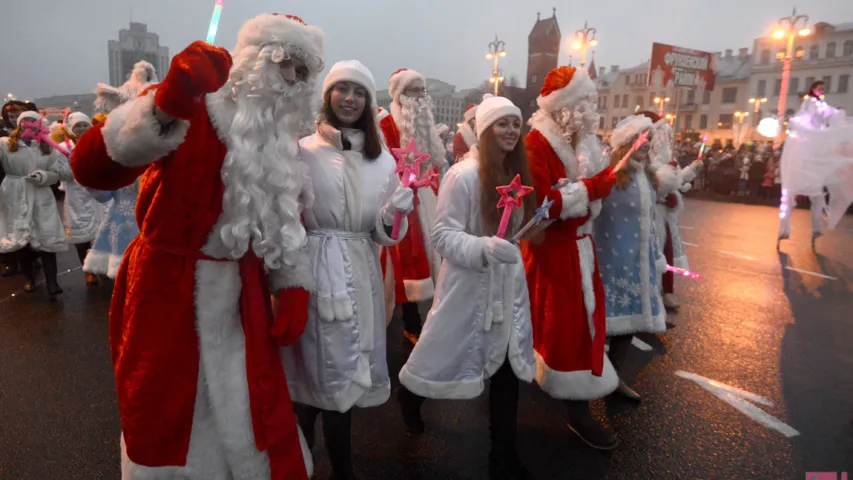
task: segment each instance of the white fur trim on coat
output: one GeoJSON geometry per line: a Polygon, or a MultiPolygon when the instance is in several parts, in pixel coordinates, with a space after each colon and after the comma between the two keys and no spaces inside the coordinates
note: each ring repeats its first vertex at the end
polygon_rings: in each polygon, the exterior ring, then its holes
{"type": "Polygon", "coordinates": [[[467,122],[463,123],[459,130],[460,133],[467,146],[470,148],[477,144],[477,139],[476,135],[474,131],[467,122]]]}
{"type": "Polygon", "coordinates": [[[655,172],[659,184],[657,191],[658,201],[663,202],[665,201],[667,196],[676,192],[681,185],[679,175],[675,168],[667,164],[665,165],[660,165],[655,172]]]}
{"type": "Polygon", "coordinates": [[[94,274],[107,275],[110,279],[115,279],[123,258],[123,256],[104,252],[97,251],[90,249],[83,263],[83,271],[87,273],[94,274]]]}
{"type": "Polygon", "coordinates": [[[152,163],[176,150],[183,141],[189,127],[189,122],[178,119],[173,121],[165,135],[160,135],[161,125],[154,114],[154,92],[124,104],[114,110],[109,114],[102,130],[105,145],[110,159],[126,167],[136,167],[152,163]]]}
{"type": "Polygon", "coordinates": [[[298,47],[307,53],[322,60],[324,56],[324,49],[325,35],[322,29],[316,26],[303,24],[284,15],[266,13],[259,15],[244,23],[239,31],[237,42],[233,51],[234,55],[238,55],[248,46],[257,46],[269,42],[274,42],[284,45],[289,44],[298,47]]]}
{"type": "Polygon", "coordinates": [[[585,216],[588,212],[589,204],[589,197],[587,189],[583,182],[575,182],[567,187],[561,188],[562,200],[562,208],[560,218],[562,220],[569,218],[577,218],[585,216]]]}
{"type": "Polygon", "coordinates": [[[270,272],[271,286],[273,292],[289,288],[300,287],[311,292],[316,291],[316,281],[312,272],[310,262],[307,255],[295,255],[296,263],[292,266],[288,266],[284,265],[280,268],[270,272]]]}
{"type": "Polygon", "coordinates": [[[619,384],[619,379],[611,362],[608,357],[604,354],[604,366],[600,377],[593,376],[590,370],[566,372],[551,369],[539,354],[535,352],[537,364],[536,381],[541,388],[553,398],[573,400],[594,400],[602,398],[615,391],[619,384]]]}
{"type": "Polygon", "coordinates": [[[568,85],[555,91],[544,97],[540,95],[537,99],[537,104],[540,108],[552,113],[556,112],[565,107],[573,105],[579,101],[592,95],[596,94],[596,88],[594,82],[590,79],[589,74],[585,69],[577,69],[573,75],[568,85]]]}
{"type": "Polygon", "coordinates": [[[528,123],[531,127],[539,132],[546,140],[563,164],[568,179],[573,180],[577,180],[583,170],[572,146],[563,136],[560,128],[549,112],[540,109],[532,115],[528,123]]]}
{"type": "Polygon", "coordinates": [[[653,128],[653,124],[650,118],[640,115],[633,115],[618,123],[611,136],[610,145],[615,150],[631,142],[634,136],[638,135],[647,130],[653,128]]]}
{"type": "Polygon", "coordinates": [[[397,240],[392,239],[386,230],[386,226],[382,219],[382,215],[381,213],[376,216],[375,228],[371,236],[373,241],[379,245],[385,247],[396,245],[404,238],[408,231],[408,217],[404,215],[402,219],[398,233],[398,237],[397,240]]]}
{"type": "MultiPolygon", "coordinates": [[[[412,69],[407,69],[391,75],[389,82],[389,94],[392,99],[392,108],[394,104],[399,104],[399,98],[407,86],[416,80],[420,80],[425,84],[426,80],[422,74],[412,69]]],[[[394,120],[397,120],[396,115],[394,120]]]]}

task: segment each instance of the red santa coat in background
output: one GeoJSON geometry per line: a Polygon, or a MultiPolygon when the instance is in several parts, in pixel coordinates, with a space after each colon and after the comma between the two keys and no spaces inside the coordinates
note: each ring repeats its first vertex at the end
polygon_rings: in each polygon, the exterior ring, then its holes
{"type": "Polygon", "coordinates": [[[594,244],[591,235],[592,221],[600,207],[590,200],[585,183],[578,183],[579,190],[570,196],[572,205],[564,205],[561,191],[551,188],[562,178],[578,181],[566,172],[578,172],[576,156],[571,146],[562,138],[557,125],[549,116],[536,116],[531,124],[533,130],[524,138],[538,203],[546,196],[555,202],[549,211],[549,217],[557,220],[540,234],[540,239],[521,243],[531,300],[531,316],[537,365],[537,383],[553,397],[562,399],[589,400],[600,398],[614,391],[618,385],[618,377],[604,350],[606,335],[605,295],[597,264],[594,244]],[[572,212],[566,220],[558,220],[565,207],[572,212]]]}
{"type": "MultiPolygon", "coordinates": [[[[175,120],[164,135],[153,113],[155,95],[151,91],[113,111],[105,123],[92,128],[81,138],[71,160],[77,182],[102,191],[122,188],[142,176],[136,214],[141,232],[128,247],[116,279],[110,310],[109,336],[122,425],[122,469],[124,478],[240,478],[307,479],[311,468],[311,456],[297,427],[277,346],[269,334],[271,314],[263,262],[250,251],[238,262],[206,255],[217,236],[213,229],[222,214],[224,184],[221,178],[228,133],[213,126],[230,126],[235,107],[225,101],[231,92],[221,90],[207,96],[206,103],[190,121],[175,120]]],[[[311,287],[313,280],[307,265],[273,272],[273,288],[311,287]]]]}
{"type": "MultiPolygon", "coordinates": [[[[386,287],[386,294],[393,290],[393,299],[386,298],[387,307],[392,311],[386,312],[388,321],[390,320],[394,304],[424,301],[432,298],[441,260],[431,246],[429,237],[435,215],[436,195],[430,188],[419,188],[415,200],[415,208],[408,216],[409,233],[396,246],[383,248],[381,256],[381,264],[387,287],[393,285],[393,289],[386,287]],[[392,267],[388,268],[389,261],[392,267]]],[[[381,119],[380,126],[388,148],[400,148],[400,132],[392,114],[381,119]]]]}

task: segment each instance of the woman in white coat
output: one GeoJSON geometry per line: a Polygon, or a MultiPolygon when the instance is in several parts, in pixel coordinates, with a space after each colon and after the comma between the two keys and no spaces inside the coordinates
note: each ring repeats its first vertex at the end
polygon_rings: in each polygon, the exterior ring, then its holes
{"type": "MultiPolygon", "coordinates": [[[[448,170],[439,192],[436,221],[431,233],[432,243],[443,260],[433,305],[427,317],[421,337],[399,375],[401,386],[398,395],[407,429],[419,433],[425,429],[419,410],[425,398],[446,399],[471,399],[483,393],[485,380],[490,377],[491,450],[489,460],[489,474],[492,479],[529,479],[531,475],[519,460],[515,448],[519,379],[529,382],[534,378],[536,366],[533,350],[528,290],[520,252],[516,245],[496,236],[502,211],[497,208],[500,195],[495,188],[508,184],[519,174],[524,185],[533,185],[521,136],[521,111],[506,98],[493,97],[483,101],[477,110],[476,121],[479,148],[448,170]]],[[[514,209],[505,237],[510,238],[534,214],[534,194],[522,198],[523,208],[514,209]]]]}
{"type": "Polygon", "coordinates": [[[26,111],[18,117],[16,130],[8,137],[0,139],[0,165],[7,175],[0,186],[0,253],[16,253],[26,280],[25,289],[29,293],[35,290],[33,263],[37,256],[41,257],[48,292],[52,295],[63,293],[57,281],[57,271],[56,252],[67,251],[66,236],[54,195],[50,186],[60,180],[71,180],[73,176],[67,159],[46,143],[20,137],[28,131],[36,135],[42,128],[44,120],[38,112],[26,111]]]}
{"type": "Polygon", "coordinates": [[[402,187],[395,172],[396,160],[383,148],[373,106],[375,85],[371,72],[356,60],[335,63],[324,82],[323,105],[315,134],[299,141],[303,157],[309,166],[314,200],[302,213],[309,241],[305,252],[311,262],[318,286],[310,295],[308,324],[297,343],[282,352],[290,390],[301,426],[309,444],[313,446],[314,422],[322,411],[324,436],[335,479],[355,479],[351,458],[351,408],[382,405],[390,397],[390,382],[386,360],[383,284],[377,245],[388,246],[396,244],[407,232],[406,214],[413,210],[413,190],[402,187]],[[397,241],[390,238],[396,212],[401,212],[403,219],[397,241]]]}
{"type": "MultiPolygon", "coordinates": [[[[78,184],[74,179],[63,181],[61,186],[65,193],[62,212],[62,219],[66,230],[67,243],[74,246],[81,264],[84,265],[86,257],[104,219],[104,206],[94,198],[88,189],[78,184]]],[[[67,116],[66,120],[52,136],[55,142],[65,147],[71,152],[80,137],[92,126],[92,119],[82,112],[73,112],[67,116]]],[[[84,272],[87,285],[93,285],[98,283],[97,276],[88,272],[84,272]]]]}

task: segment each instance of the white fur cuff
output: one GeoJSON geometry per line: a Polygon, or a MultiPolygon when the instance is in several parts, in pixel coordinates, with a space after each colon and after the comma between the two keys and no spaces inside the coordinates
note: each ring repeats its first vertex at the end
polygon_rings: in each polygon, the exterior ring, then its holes
{"type": "Polygon", "coordinates": [[[562,197],[562,207],[560,217],[562,221],[568,218],[579,218],[587,215],[589,204],[589,196],[584,182],[577,182],[570,185],[569,190],[561,189],[562,197]]]}
{"type": "Polygon", "coordinates": [[[164,136],[160,134],[161,125],[154,115],[154,92],[124,104],[109,114],[102,131],[108,155],[114,161],[126,167],[136,167],[152,163],[174,151],[183,142],[189,127],[189,122],[182,120],[175,119],[164,136]]]}
{"type": "Polygon", "coordinates": [[[315,279],[312,273],[308,255],[296,255],[296,264],[292,266],[283,266],[276,270],[270,272],[272,292],[277,292],[284,289],[296,287],[300,287],[312,292],[316,292],[316,284],[315,279]]]}
{"type": "Polygon", "coordinates": [[[394,241],[386,231],[386,226],[383,220],[383,215],[380,213],[377,217],[374,230],[372,233],[372,238],[375,243],[382,246],[392,246],[397,244],[404,238],[408,231],[408,217],[404,215],[399,230],[397,239],[394,241]]]}

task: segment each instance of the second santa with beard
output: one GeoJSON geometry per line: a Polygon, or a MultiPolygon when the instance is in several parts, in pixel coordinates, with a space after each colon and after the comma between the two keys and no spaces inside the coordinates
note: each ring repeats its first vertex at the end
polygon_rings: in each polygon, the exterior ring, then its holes
{"type": "MultiPolygon", "coordinates": [[[[383,250],[381,260],[386,287],[386,314],[389,320],[393,312],[394,305],[402,305],[402,314],[404,326],[404,339],[413,344],[417,343],[421,330],[421,319],[417,303],[432,299],[441,262],[440,258],[430,243],[429,233],[435,220],[436,202],[436,192],[429,188],[419,188],[415,200],[415,210],[408,215],[409,232],[398,245],[383,250]]],[[[392,99],[389,115],[381,119],[380,126],[388,147],[397,148],[407,145],[411,139],[415,139],[418,149],[431,155],[430,162],[421,165],[423,174],[431,165],[439,172],[445,164],[445,147],[440,140],[432,112],[432,102],[426,91],[424,77],[414,70],[400,69],[390,76],[389,93],[392,99]]]]}

